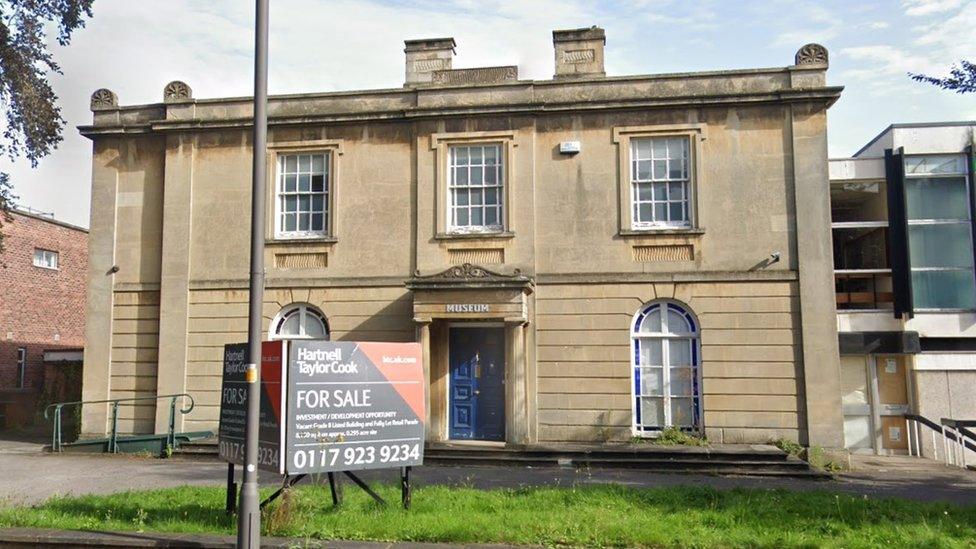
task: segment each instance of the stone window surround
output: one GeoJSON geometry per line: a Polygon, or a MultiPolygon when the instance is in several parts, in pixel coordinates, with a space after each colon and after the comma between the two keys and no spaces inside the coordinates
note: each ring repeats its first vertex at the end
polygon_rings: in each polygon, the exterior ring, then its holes
{"type": "Polygon", "coordinates": [[[501,238],[510,238],[514,236],[514,226],[511,213],[512,207],[512,189],[515,184],[514,175],[515,150],[517,146],[516,131],[506,131],[455,132],[431,134],[430,146],[435,156],[435,204],[436,212],[435,239],[447,239],[480,238],[484,239],[501,238]],[[502,171],[503,175],[502,228],[501,232],[449,232],[449,203],[448,178],[450,145],[475,145],[477,144],[496,144],[500,146],[503,166],[502,171]]]}
{"type": "Polygon", "coordinates": [[[270,242],[280,243],[295,242],[310,242],[331,243],[337,241],[337,228],[336,217],[337,191],[340,168],[340,159],[343,152],[343,140],[309,140],[311,141],[268,143],[266,160],[267,176],[266,238],[270,242]],[[328,214],[325,235],[279,237],[275,231],[277,216],[277,191],[278,187],[277,168],[279,155],[302,154],[312,154],[315,153],[324,153],[329,155],[329,171],[327,181],[328,197],[326,206],[328,214]]]}
{"type": "Polygon", "coordinates": [[[617,145],[618,165],[618,200],[619,208],[618,235],[623,236],[666,234],[700,234],[704,232],[698,197],[703,184],[702,153],[702,143],[707,137],[706,124],[688,124],[648,125],[636,126],[613,126],[613,142],[617,145]],[[685,136],[690,139],[690,175],[688,204],[691,227],[685,228],[668,227],[635,229],[633,223],[632,184],[630,175],[631,157],[631,140],[635,138],[654,137],[678,137],[685,136]]]}

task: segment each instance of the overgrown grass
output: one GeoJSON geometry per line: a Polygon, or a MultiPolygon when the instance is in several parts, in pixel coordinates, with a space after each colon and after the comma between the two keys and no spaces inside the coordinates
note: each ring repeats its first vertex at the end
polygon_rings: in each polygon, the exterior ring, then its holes
{"type": "MultiPolygon", "coordinates": [[[[398,489],[389,485],[377,488],[392,505],[383,509],[354,487],[346,485],[344,506],[334,509],[326,486],[304,486],[291,492],[286,506],[265,510],[265,534],[302,538],[464,543],[487,542],[548,545],[690,547],[976,547],[976,508],[888,499],[879,500],[817,491],[794,492],[752,489],[718,490],[705,487],[680,487],[644,489],[612,486],[556,487],[482,491],[468,488],[431,486],[415,489],[412,510],[400,509],[398,489]]],[[[234,522],[223,513],[224,491],[220,488],[185,487],[161,490],[54,499],[34,508],[0,508],[0,527],[37,527],[69,529],[232,534],[234,522]]]]}

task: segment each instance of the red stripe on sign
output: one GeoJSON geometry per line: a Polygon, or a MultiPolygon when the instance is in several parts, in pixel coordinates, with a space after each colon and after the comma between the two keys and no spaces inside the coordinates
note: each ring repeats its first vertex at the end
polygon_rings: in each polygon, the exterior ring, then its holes
{"type": "Polygon", "coordinates": [[[262,343],[262,367],[261,371],[262,385],[262,390],[265,394],[279,423],[281,420],[281,394],[280,385],[282,381],[282,365],[283,341],[266,341],[262,343]]]}
{"type": "Polygon", "coordinates": [[[393,387],[423,423],[427,422],[425,392],[421,345],[417,343],[399,343],[357,342],[359,349],[374,365],[381,374],[390,382],[411,382],[409,383],[392,383],[393,387]]]}

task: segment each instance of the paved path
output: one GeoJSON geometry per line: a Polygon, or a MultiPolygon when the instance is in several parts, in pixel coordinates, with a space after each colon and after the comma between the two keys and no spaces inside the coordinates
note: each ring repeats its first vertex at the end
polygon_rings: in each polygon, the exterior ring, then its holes
{"type": "MultiPolygon", "coordinates": [[[[412,476],[415,485],[446,484],[490,488],[548,485],[599,484],[612,483],[642,487],[688,485],[704,485],[722,489],[741,488],[781,488],[795,490],[829,490],[873,497],[898,497],[926,501],[944,501],[976,505],[976,473],[910,458],[894,459],[871,458],[855,460],[864,470],[840,475],[833,481],[799,479],[660,474],[625,470],[585,470],[544,468],[457,467],[417,467],[412,476]]],[[[168,460],[127,456],[41,453],[39,444],[0,441],[0,499],[13,504],[35,504],[55,495],[99,494],[128,490],[194,485],[222,486],[226,477],[226,464],[214,461],[168,460]]],[[[362,475],[368,479],[395,479],[395,473],[388,471],[372,471],[362,475]]],[[[276,475],[261,474],[262,484],[275,485],[281,481],[276,475]]]]}

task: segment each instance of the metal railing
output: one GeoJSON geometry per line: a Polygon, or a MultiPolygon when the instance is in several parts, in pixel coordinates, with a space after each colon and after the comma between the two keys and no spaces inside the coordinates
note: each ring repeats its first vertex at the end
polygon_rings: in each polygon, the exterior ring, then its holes
{"type": "Polygon", "coordinates": [[[114,399],[54,403],[46,407],[44,414],[45,419],[50,419],[49,412],[54,409],[51,450],[59,453],[62,449],[62,409],[66,407],[77,406],[85,404],[97,404],[110,403],[112,407],[111,429],[108,444],[108,453],[118,453],[118,414],[120,403],[126,403],[170,398],[167,438],[167,444],[171,447],[175,446],[175,423],[177,407],[176,403],[177,399],[184,398],[189,404],[179,408],[179,412],[184,415],[190,413],[194,407],[194,399],[187,393],[165,395],[114,399]]]}
{"type": "Polygon", "coordinates": [[[968,428],[976,426],[976,420],[959,420],[948,418],[943,418],[937,423],[923,416],[912,414],[905,414],[905,418],[908,424],[907,437],[909,455],[923,457],[921,441],[922,433],[922,427],[928,427],[931,431],[934,459],[939,460],[939,452],[938,435],[942,437],[942,456],[946,465],[956,465],[964,468],[968,466],[966,453],[967,449],[976,453],[976,434],[968,428]]]}

